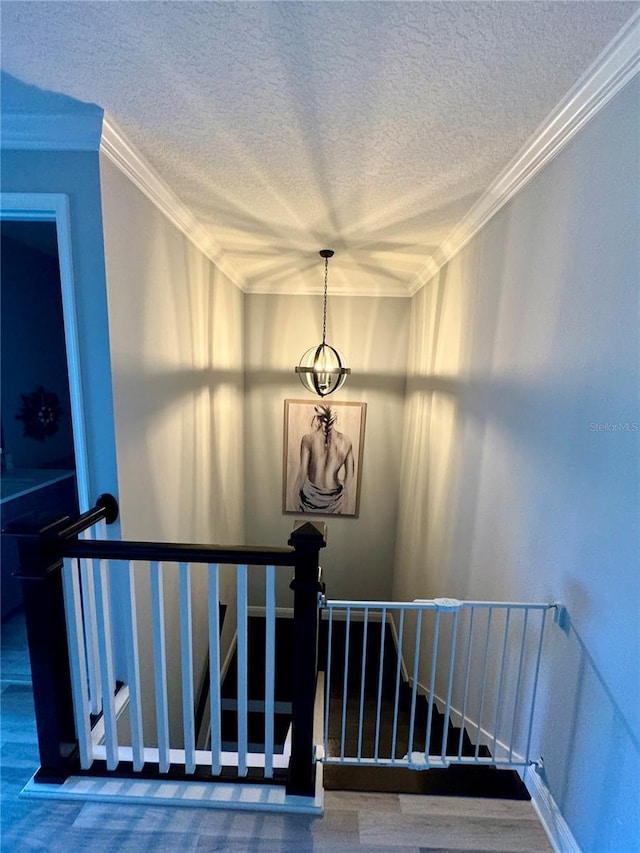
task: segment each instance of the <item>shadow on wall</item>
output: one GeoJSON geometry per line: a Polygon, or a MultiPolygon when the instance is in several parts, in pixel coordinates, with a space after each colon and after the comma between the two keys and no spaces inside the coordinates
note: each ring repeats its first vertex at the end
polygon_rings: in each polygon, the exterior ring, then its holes
{"type": "MultiPolygon", "coordinates": [[[[527,377],[465,377],[434,375],[411,376],[407,383],[407,397],[413,432],[405,437],[406,473],[415,480],[407,518],[414,533],[420,528],[428,567],[434,559],[438,564],[438,588],[421,591],[428,595],[478,595],[472,588],[473,571],[486,548],[493,556],[493,562],[510,561],[524,554],[532,567],[540,559],[548,560],[547,551],[553,540],[568,565],[586,564],[594,572],[609,562],[603,532],[608,526],[621,532],[624,518],[631,520],[630,506],[625,497],[636,493],[633,466],[628,465],[636,447],[636,424],[627,422],[608,424],[610,432],[598,432],[594,412],[613,384],[611,375],[593,370],[588,383],[558,378],[554,382],[527,377]],[[498,509],[509,505],[510,518],[503,517],[498,509]],[[600,517],[600,529],[584,521],[600,517]]],[[[483,593],[508,600],[509,576],[499,579],[503,586],[483,593]]],[[[534,573],[527,581],[534,596],[538,591],[534,573]]]]}
{"type": "MultiPolygon", "coordinates": [[[[554,664],[546,686],[546,706],[542,714],[544,730],[541,742],[545,781],[563,814],[569,817],[570,827],[581,849],[586,850],[632,851],[640,841],[640,813],[628,813],[628,804],[640,803],[640,780],[637,769],[640,758],[640,742],[573,623],[568,620],[565,630],[549,632],[551,646],[547,650],[546,659],[554,664]],[[592,796],[588,802],[576,780],[595,776],[599,782],[595,808],[592,796]]],[[[632,669],[628,678],[635,677],[632,669]]]]}
{"type": "MultiPolygon", "coordinates": [[[[120,399],[126,402],[134,400],[139,417],[131,419],[127,426],[126,458],[135,466],[135,478],[146,485],[144,492],[147,505],[139,523],[145,523],[150,530],[135,535],[154,535],[153,526],[159,518],[169,531],[175,522],[172,505],[165,502],[167,466],[180,479],[171,485],[178,488],[180,504],[186,514],[202,522],[201,529],[206,529],[206,519],[214,515],[222,529],[217,535],[224,539],[226,526],[232,526],[218,516],[225,513],[225,502],[220,499],[220,482],[216,481],[217,489],[212,489],[215,461],[219,456],[218,445],[226,436],[211,414],[225,408],[226,397],[242,394],[243,372],[234,369],[182,368],[151,371],[147,369],[137,370],[133,364],[127,372],[117,372],[116,377],[120,399]],[[171,457],[161,458],[163,442],[166,449],[170,448],[171,457]]],[[[176,531],[171,535],[179,537],[180,533],[176,531]]]]}

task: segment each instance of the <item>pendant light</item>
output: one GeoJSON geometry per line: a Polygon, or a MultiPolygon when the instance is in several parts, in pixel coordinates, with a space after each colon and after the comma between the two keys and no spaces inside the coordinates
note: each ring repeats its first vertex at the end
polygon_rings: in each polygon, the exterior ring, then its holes
{"type": "Polygon", "coordinates": [[[328,288],[328,260],[334,255],[334,251],[330,249],[323,249],[319,253],[325,262],[324,281],[322,343],[307,350],[303,355],[295,370],[305,388],[310,391],[324,397],[338,390],[345,382],[347,375],[351,372],[350,368],[343,366],[343,358],[336,349],[326,343],[327,292],[328,288]]]}

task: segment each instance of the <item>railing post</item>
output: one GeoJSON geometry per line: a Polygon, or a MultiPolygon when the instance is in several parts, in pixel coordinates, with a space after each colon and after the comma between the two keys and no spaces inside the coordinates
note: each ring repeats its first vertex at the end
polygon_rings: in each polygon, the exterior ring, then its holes
{"type": "Polygon", "coordinates": [[[62,575],[65,544],[103,518],[109,525],[118,518],[118,503],[111,494],[103,494],[97,499],[95,507],[72,521],[66,516],[42,523],[37,529],[25,522],[13,524],[7,531],[16,536],[20,568],[15,574],[22,584],[40,760],[40,767],[34,777],[37,782],[61,783],[79,767],[79,751],[75,726],[62,575]]]}
{"type": "Polygon", "coordinates": [[[324,523],[307,522],[294,529],[288,544],[295,549],[296,556],[294,576],[290,586],[294,593],[293,660],[292,737],[287,793],[297,795],[313,797],[315,793],[315,781],[316,771],[313,738],[314,709],[317,675],[319,614],[317,593],[325,591],[320,579],[319,550],[326,546],[326,527],[324,523]]]}
{"type": "Polygon", "coordinates": [[[19,557],[19,569],[16,575],[22,583],[40,759],[40,767],[34,779],[40,782],[61,783],[79,767],[78,744],[75,731],[62,579],[62,560],[56,534],[70,522],[66,516],[32,533],[16,533],[19,557]]]}

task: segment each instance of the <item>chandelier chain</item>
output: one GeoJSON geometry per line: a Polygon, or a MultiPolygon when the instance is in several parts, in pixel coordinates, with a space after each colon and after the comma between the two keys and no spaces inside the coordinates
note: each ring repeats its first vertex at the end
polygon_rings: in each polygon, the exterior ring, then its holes
{"type": "Polygon", "coordinates": [[[322,398],[338,390],[343,385],[346,378],[351,372],[350,368],[344,366],[339,352],[326,343],[328,291],[328,260],[334,255],[334,251],[330,249],[323,249],[318,253],[325,260],[322,328],[322,342],[319,346],[308,349],[303,355],[299,365],[294,369],[306,389],[322,398]]]}
{"type": "Polygon", "coordinates": [[[327,300],[328,280],[328,259],[329,258],[325,257],[325,266],[324,285],[323,308],[323,320],[322,343],[323,347],[325,345],[326,335],[327,300]]]}

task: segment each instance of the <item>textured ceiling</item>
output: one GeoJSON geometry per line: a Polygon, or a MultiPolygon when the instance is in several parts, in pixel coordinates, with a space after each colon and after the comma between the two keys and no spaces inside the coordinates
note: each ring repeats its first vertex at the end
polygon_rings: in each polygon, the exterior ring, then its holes
{"type": "Polygon", "coordinates": [[[326,245],[337,250],[329,272],[332,291],[406,294],[433,253],[637,8],[638,3],[608,2],[62,2],[6,2],[2,3],[2,69],[27,83],[102,106],[224,250],[247,291],[318,290],[323,275],[317,251],[326,245]]]}

